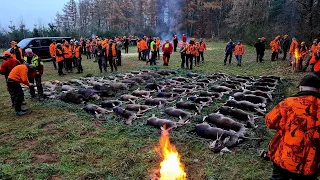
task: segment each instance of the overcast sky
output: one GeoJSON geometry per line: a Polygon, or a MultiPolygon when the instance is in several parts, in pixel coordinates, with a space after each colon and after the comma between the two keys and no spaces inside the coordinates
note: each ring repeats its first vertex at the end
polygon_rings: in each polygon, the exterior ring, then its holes
{"type": "Polygon", "coordinates": [[[51,22],[54,22],[55,16],[57,12],[61,12],[63,7],[65,3],[69,1],[69,0],[1,0],[0,11],[0,27],[6,28],[10,25],[10,21],[12,21],[12,24],[17,25],[22,17],[28,29],[33,29],[33,24],[39,24],[39,21],[42,21],[42,24],[46,25],[51,22]]]}

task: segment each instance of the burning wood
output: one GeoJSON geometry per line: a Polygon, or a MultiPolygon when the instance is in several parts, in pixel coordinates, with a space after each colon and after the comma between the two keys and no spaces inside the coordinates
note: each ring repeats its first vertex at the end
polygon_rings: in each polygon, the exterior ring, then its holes
{"type": "Polygon", "coordinates": [[[161,151],[161,155],[163,159],[161,163],[160,164],[160,171],[159,169],[160,174],[159,177],[153,179],[156,180],[186,180],[186,173],[184,170],[184,166],[180,161],[180,156],[174,145],[171,145],[169,137],[169,133],[164,126],[161,136],[160,141],[160,148],[155,150],[161,151]]]}

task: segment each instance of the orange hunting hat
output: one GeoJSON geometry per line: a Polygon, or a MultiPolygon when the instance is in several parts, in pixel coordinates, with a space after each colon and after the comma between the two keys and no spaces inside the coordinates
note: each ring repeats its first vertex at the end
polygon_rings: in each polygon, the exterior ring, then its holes
{"type": "Polygon", "coordinates": [[[9,56],[10,58],[11,54],[9,51],[5,51],[3,54],[3,56],[8,57],[9,56]]]}

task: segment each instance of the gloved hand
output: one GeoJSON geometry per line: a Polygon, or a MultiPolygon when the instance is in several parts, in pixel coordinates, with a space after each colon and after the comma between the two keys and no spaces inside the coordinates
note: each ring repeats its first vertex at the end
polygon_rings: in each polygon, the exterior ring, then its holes
{"type": "Polygon", "coordinates": [[[33,86],[35,86],[34,83],[30,83],[30,87],[33,86]]]}

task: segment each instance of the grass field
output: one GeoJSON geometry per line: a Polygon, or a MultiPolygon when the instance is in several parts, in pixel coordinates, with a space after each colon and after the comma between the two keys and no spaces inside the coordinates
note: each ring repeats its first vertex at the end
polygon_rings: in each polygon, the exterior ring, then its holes
{"type": "MultiPolygon", "coordinates": [[[[42,102],[32,101],[27,98],[28,106],[35,112],[23,117],[16,117],[11,106],[3,77],[1,77],[0,96],[0,179],[124,179],[149,179],[153,169],[158,168],[160,160],[154,149],[159,139],[160,131],[154,128],[144,126],[145,120],[139,121],[128,127],[119,122],[118,118],[111,116],[107,117],[103,123],[95,120],[89,115],[82,111],[80,106],[75,106],[55,101],[42,102]],[[44,160],[49,163],[42,163],[44,160]]],[[[256,147],[266,148],[273,132],[266,129],[262,120],[260,130],[256,135],[264,135],[268,140],[261,143],[257,142],[248,142],[235,149],[236,153],[221,155],[212,153],[208,147],[208,141],[198,138],[187,132],[192,129],[192,124],[183,129],[175,131],[171,134],[171,140],[177,147],[187,171],[188,179],[267,179],[271,172],[271,163],[257,157],[256,147]]],[[[304,75],[301,73],[292,74],[287,61],[271,62],[267,60],[263,63],[255,63],[255,49],[246,46],[246,53],[243,58],[243,66],[237,68],[234,57],[231,65],[223,65],[225,43],[208,43],[209,49],[205,54],[205,63],[193,71],[207,73],[224,72],[232,74],[251,75],[274,75],[284,77],[292,84],[285,93],[287,97],[297,91],[296,87],[298,80],[304,75]]],[[[45,73],[42,80],[58,80],[62,81],[80,77],[88,74],[99,75],[98,64],[84,57],[83,64],[85,73],[81,75],[75,74],[69,74],[63,77],[58,76],[51,62],[45,63],[45,73]]],[[[124,71],[139,68],[146,68],[144,63],[137,60],[137,54],[124,56],[123,65],[119,70],[124,71]]],[[[180,69],[180,55],[176,53],[172,56],[169,69],[180,69]]],[[[269,59],[270,52],[266,52],[265,59],[269,59]]],[[[136,48],[130,48],[130,54],[134,53],[136,48]]],[[[207,109],[206,113],[213,112],[213,109],[207,109]]],[[[279,101],[285,97],[278,97],[279,101]]]]}

